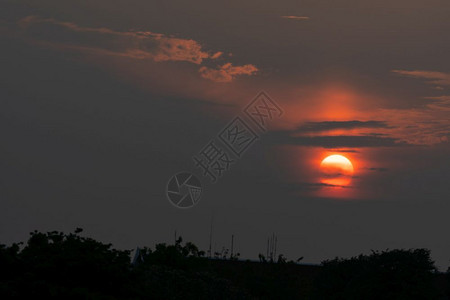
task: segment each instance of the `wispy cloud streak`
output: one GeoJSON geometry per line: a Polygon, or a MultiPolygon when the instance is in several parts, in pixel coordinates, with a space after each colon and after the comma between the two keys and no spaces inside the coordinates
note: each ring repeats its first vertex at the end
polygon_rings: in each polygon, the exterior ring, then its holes
{"type": "MultiPolygon", "coordinates": [[[[223,55],[222,51],[213,52],[204,50],[200,43],[192,39],[186,39],[148,31],[118,31],[107,28],[98,28],[84,27],[71,22],[65,22],[49,18],[43,18],[35,16],[28,16],[18,21],[19,28],[26,37],[36,43],[61,50],[68,50],[112,56],[124,57],[132,59],[146,59],[158,62],[186,62],[202,66],[205,60],[214,61],[220,59],[223,55]]],[[[216,82],[230,82],[240,75],[254,75],[259,69],[251,64],[235,66],[230,63],[225,63],[215,68],[203,66],[199,69],[201,77],[216,82]]]]}
{"type": "Polygon", "coordinates": [[[311,18],[307,16],[302,16],[288,15],[284,15],[286,16],[282,16],[280,17],[284,19],[297,20],[308,20],[311,18]]]}

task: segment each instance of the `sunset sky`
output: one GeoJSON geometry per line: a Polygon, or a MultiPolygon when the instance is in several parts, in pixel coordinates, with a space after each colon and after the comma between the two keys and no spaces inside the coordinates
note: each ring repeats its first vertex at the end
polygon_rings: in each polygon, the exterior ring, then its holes
{"type": "Polygon", "coordinates": [[[71,230],[80,226],[90,235],[125,249],[173,240],[174,231],[206,250],[209,244],[210,225],[213,218],[213,246],[217,251],[229,246],[231,234],[235,235],[235,245],[243,258],[257,259],[258,253],[265,253],[267,237],[273,233],[278,234],[278,250],[292,260],[304,255],[306,262],[316,263],[337,256],[348,257],[373,250],[428,247],[439,267],[445,270],[450,264],[450,243],[447,230],[450,226],[450,2],[446,0],[352,0],[206,1],[98,0],[40,1],[2,0],[0,4],[1,73],[0,106],[1,157],[0,162],[0,243],[23,241],[31,230],[71,230]],[[236,117],[244,115],[243,110],[261,91],[265,91],[284,113],[269,122],[265,132],[246,119],[259,137],[216,183],[212,183],[195,164],[192,158],[236,117]],[[203,191],[200,203],[189,209],[176,209],[165,196],[168,179],[180,171],[192,172],[202,181],[203,191]],[[330,180],[327,167],[320,163],[329,155],[340,155],[351,161],[352,171],[344,165],[345,181],[330,180]]]}

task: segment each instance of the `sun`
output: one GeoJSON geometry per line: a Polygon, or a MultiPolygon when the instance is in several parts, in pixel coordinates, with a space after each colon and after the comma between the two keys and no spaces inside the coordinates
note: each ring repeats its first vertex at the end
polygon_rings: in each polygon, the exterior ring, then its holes
{"type": "Polygon", "coordinates": [[[336,175],[353,175],[354,170],[353,165],[349,159],[344,156],[340,155],[331,155],[322,160],[322,161],[320,166],[323,171],[328,174],[331,175],[335,174],[336,175]]]}
{"type": "Polygon", "coordinates": [[[336,155],[331,155],[322,160],[320,167],[321,172],[323,176],[322,183],[329,184],[327,185],[345,186],[350,184],[352,176],[354,172],[354,167],[350,160],[344,156],[335,154],[336,155]]]}

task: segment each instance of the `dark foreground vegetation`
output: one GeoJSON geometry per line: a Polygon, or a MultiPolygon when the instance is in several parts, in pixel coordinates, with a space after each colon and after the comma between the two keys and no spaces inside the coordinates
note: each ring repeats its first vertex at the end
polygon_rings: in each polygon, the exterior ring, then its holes
{"type": "Polygon", "coordinates": [[[93,239],[80,236],[81,229],[77,229],[74,233],[66,234],[58,232],[32,232],[27,244],[0,245],[0,299],[85,299],[347,299],[448,299],[449,275],[436,272],[428,250],[423,249],[376,252],[348,259],[336,259],[324,261],[321,266],[302,265],[287,261],[281,255],[277,261],[268,261],[260,254],[260,262],[242,261],[232,256],[219,259],[209,259],[192,243],[183,244],[181,238],[173,245],[159,244],[153,249],[143,248],[133,265],[130,261],[130,251],[115,250],[110,244],[104,244],[93,239]]]}

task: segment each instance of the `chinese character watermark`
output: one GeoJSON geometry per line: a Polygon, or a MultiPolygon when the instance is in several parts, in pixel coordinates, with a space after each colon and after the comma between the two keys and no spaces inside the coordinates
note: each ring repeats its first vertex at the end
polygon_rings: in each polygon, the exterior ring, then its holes
{"type": "MultiPolygon", "coordinates": [[[[276,102],[272,99],[264,92],[260,92],[245,108],[241,114],[236,117],[229,123],[225,127],[217,136],[206,144],[197,154],[192,157],[193,161],[195,167],[201,170],[202,176],[209,179],[211,183],[216,183],[231,166],[260,138],[257,132],[261,134],[266,132],[268,123],[273,120],[282,116],[283,112],[276,102]]],[[[191,173],[185,172],[177,174],[170,179],[167,185],[167,196],[169,200],[175,207],[182,208],[191,208],[199,202],[202,192],[202,186],[200,180],[191,173]]]]}
{"type": "Polygon", "coordinates": [[[246,150],[259,138],[257,134],[246,124],[242,118],[236,117],[233,121],[228,124],[220,133],[218,137],[236,156],[241,157],[244,151],[246,150]]]}
{"type": "Polygon", "coordinates": [[[244,110],[245,114],[257,124],[259,128],[265,132],[267,130],[266,126],[267,122],[272,120],[276,117],[280,117],[283,113],[282,109],[264,92],[260,92],[248,106],[244,110]]]}

